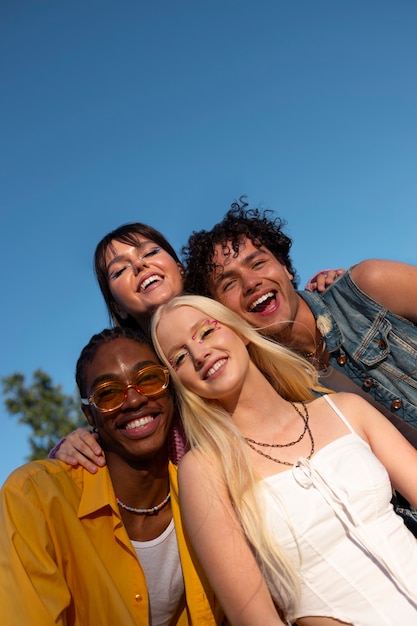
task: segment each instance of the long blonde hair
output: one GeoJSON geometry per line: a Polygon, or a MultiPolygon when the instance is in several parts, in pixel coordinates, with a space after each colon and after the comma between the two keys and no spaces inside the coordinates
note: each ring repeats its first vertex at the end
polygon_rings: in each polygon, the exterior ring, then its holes
{"type": "Polygon", "coordinates": [[[160,358],[168,366],[174,384],[186,435],[191,447],[196,448],[212,462],[216,458],[223,479],[229,491],[231,500],[246,536],[253,550],[274,599],[289,617],[293,616],[299,595],[298,577],[294,567],[263,524],[263,514],[256,485],[259,480],[253,471],[245,441],[231,419],[225,419],[225,412],[219,402],[202,398],[184,386],[163,351],[157,337],[158,324],[166,312],[185,306],[194,308],[227,326],[245,341],[251,359],[279,394],[285,399],[293,401],[308,401],[315,397],[314,391],[323,392],[328,391],[319,384],[316,370],[310,363],[289,349],[261,335],[239,316],[215,300],[201,296],[183,295],[174,298],[158,308],[152,319],[151,330],[154,347],[160,358]]]}

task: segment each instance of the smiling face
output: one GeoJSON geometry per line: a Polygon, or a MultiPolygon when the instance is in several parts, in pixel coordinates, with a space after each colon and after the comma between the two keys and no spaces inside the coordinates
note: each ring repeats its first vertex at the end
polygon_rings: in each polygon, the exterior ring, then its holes
{"type": "Polygon", "coordinates": [[[136,237],[137,245],[131,245],[113,240],[106,250],[105,259],[110,290],[114,301],[113,306],[120,317],[125,320],[129,314],[145,328],[155,308],[181,292],[183,288],[183,279],[180,266],[165,250],[152,241],[138,234],[136,237]]]}
{"type": "MultiPolygon", "coordinates": [[[[126,399],[121,407],[113,411],[101,412],[94,405],[82,406],[83,410],[90,424],[97,428],[103,450],[132,462],[154,457],[162,451],[166,455],[167,438],[173,415],[173,402],[168,388],[156,397],[146,397],[131,387],[126,391],[126,399]]],[[[91,361],[86,363],[84,372],[86,396],[91,397],[98,386],[106,382],[117,382],[125,386],[136,383],[138,370],[148,365],[160,364],[153,350],[147,345],[125,338],[117,338],[100,346],[91,361]]]]}
{"type": "Polygon", "coordinates": [[[225,410],[232,410],[241,394],[251,363],[244,341],[229,327],[211,318],[198,309],[187,305],[164,311],[156,329],[156,333],[161,349],[176,372],[182,384],[188,389],[203,398],[219,400],[225,410]]]}
{"type": "Polygon", "coordinates": [[[220,244],[216,245],[213,260],[216,265],[216,270],[209,279],[210,293],[217,300],[238,314],[253,326],[262,330],[263,334],[273,336],[278,336],[286,330],[296,316],[298,305],[298,297],[291,281],[293,277],[284,265],[280,263],[268,249],[262,246],[258,248],[248,238],[243,238],[239,248],[239,252],[236,257],[220,244]]]}

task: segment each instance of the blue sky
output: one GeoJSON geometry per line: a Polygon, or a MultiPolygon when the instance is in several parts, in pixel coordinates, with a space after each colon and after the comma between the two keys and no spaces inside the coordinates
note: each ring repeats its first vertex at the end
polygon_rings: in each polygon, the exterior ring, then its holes
{"type": "MultiPolygon", "coordinates": [[[[417,4],[412,0],[290,0],[132,1],[1,0],[0,9],[1,92],[0,180],[0,244],[2,283],[0,377],[20,371],[30,379],[35,368],[43,369],[70,394],[75,390],[73,371],[80,351],[92,334],[109,324],[92,272],[92,256],[96,243],[105,233],[123,223],[142,220],[161,230],[178,251],[193,229],[209,228],[222,217],[233,200],[246,193],[251,204],[272,209],[287,221],[287,233],[294,239],[293,258],[303,284],[316,268],[349,266],[365,258],[389,258],[417,264],[416,236],[417,216],[417,37],[417,4]]],[[[1,401],[0,482],[28,455],[27,432],[7,415],[1,401]]]]}

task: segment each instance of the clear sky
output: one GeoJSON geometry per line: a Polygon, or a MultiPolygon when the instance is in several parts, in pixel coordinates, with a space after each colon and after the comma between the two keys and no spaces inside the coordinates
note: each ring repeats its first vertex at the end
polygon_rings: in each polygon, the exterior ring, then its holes
{"type": "MultiPolygon", "coordinates": [[[[287,233],[294,239],[293,258],[303,284],[314,270],[329,267],[347,267],[364,258],[388,258],[416,264],[417,188],[417,3],[413,0],[193,0],[121,1],[95,0],[2,0],[0,7],[1,94],[0,179],[0,245],[2,282],[0,377],[22,371],[29,379],[36,368],[44,369],[68,393],[75,391],[73,370],[80,351],[92,334],[109,324],[92,271],[92,256],[96,244],[106,232],[126,222],[145,221],[163,232],[178,251],[193,229],[209,228],[222,217],[233,200],[246,193],[250,204],[272,209],[287,220],[287,233]]],[[[0,481],[28,455],[27,432],[5,413],[1,398],[0,481]]]]}

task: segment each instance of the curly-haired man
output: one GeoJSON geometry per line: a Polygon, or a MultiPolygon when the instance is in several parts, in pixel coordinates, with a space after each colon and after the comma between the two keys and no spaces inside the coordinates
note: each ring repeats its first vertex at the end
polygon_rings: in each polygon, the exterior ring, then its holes
{"type": "Polygon", "coordinates": [[[365,396],[389,417],[413,444],[417,447],[417,299],[409,296],[417,291],[417,267],[393,261],[367,260],[352,267],[322,293],[297,291],[297,276],[289,255],[292,241],[283,231],[284,222],[270,211],[248,208],[248,204],[242,200],[234,203],[223,219],[209,231],[193,232],[182,252],[186,268],[185,291],[215,298],[239,314],[263,333],[291,347],[315,363],[323,384],[335,390],[350,390],[365,396]]]}

